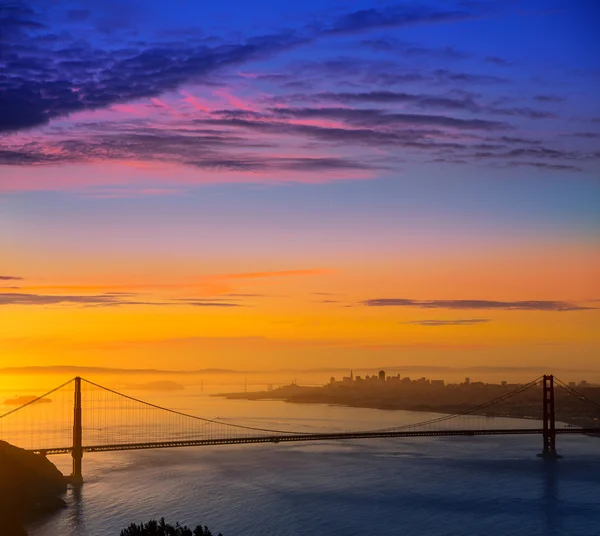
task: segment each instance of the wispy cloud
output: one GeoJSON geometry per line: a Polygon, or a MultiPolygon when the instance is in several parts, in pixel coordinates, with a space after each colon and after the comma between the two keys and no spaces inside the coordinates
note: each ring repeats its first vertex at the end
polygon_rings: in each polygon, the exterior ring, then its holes
{"type": "Polygon", "coordinates": [[[555,103],[562,102],[566,99],[564,97],[557,95],[547,95],[542,94],[534,96],[534,99],[540,102],[551,102],[555,103]]]}
{"type": "Polygon", "coordinates": [[[141,295],[130,293],[108,293],[93,295],[49,295],[22,293],[0,293],[0,306],[16,305],[25,306],[42,306],[65,305],[88,306],[137,306],[141,305],[148,306],[171,306],[178,305],[198,307],[239,307],[243,304],[229,301],[209,300],[195,298],[182,300],[165,300],[159,301],[143,299],[141,295]]]}
{"type": "Polygon", "coordinates": [[[417,125],[449,127],[460,129],[487,130],[494,130],[511,128],[507,123],[478,119],[465,119],[441,115],[398,113],[389,112],[378,109],[364,109],[334,108],[274,108],[270,110],[273,114],[282,116],[300,118],[331,118],[345,121],[350,124],[363,126],[388,125],[417,125]]]}
{"type": "Polygon", "coordinates": [[[0,281],[19,281],[24,279],[22,277],[12,276],[0,276],[0,281]]]}
{"type": "Polygon", "coordinates": [[[501,57],[495,56],[489,56],[485,58],[485,61],[492,64],[503,67],[511,65],[511,62],[501,57]]]}
{"type": "Polygon", "coordinates": [[[378,29],[409,26],[421,24],[437,24],[468,19],[475,16],[474,11],[432,8],[427,6],[419,6],[415,4],[407,5],[396,4],[381,8],[364,9],[344,14],[333,21],[323,32],[330,34],[351,34],[378,29]]]}
{"type": "Polygon", "coordinates": [[[449,309],[474,310],[479,309],[483,310],[490,309],[515,310],[546,311],[553,311],[558,312],[571,311],[590,310],[594,308],[563,301],[531,300],[529,301],[504,301],[482,300],[418,300],[399,298],[378,298],[366,300],[360,303],[366,306],[373,307],[409,307],[429,309],[449,309]]]}
{"type": "Polygon", "coordinates": [[[476,318],[472,319],[465,319],[443,320],[431,319],[410,321],[402,322],[398,322],[401,324],[411,324],[425,326],[429,327],[448,326],[469,326],[478,324],[487,323],[491,321],[491,319],[483,318],[476,318]]]}

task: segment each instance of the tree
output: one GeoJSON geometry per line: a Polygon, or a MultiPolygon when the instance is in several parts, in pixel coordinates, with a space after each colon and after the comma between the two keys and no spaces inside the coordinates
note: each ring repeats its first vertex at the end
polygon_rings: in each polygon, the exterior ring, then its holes
{"type": "MultiPolygon", "coordinates": [[[[177,522],[174,526],[166,523],[164,517],[159,520],[161,521],[151,520],[146,523],[137,524],[133,523],[121,531],[120,536],[213,536],[212,532],[205,526],[198,525],[195,529],[191,529],[186,526],[182,526],[177,522]]],[[[223,536],[219,532],[219,536],[223,536]]]]}

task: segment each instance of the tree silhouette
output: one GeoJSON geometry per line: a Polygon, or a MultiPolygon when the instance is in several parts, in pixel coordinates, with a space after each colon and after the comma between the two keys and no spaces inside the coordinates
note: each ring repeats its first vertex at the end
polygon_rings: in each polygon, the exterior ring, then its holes
{"type": "MultiPolygon", "coordinates": [[[[186,526],[181,526],[178,522],[174,526],[166,523],[164,517],[159,520],[161,521],[151,520],[146,523],[137,524],[133,523],[121,531],[120,536],[213,536],[213,533],[209,530],[207,526],[202,527],[200,524],[193,530],[186,526]]],[[[220,532],[217,536],[223,536],[220,532]]]]}

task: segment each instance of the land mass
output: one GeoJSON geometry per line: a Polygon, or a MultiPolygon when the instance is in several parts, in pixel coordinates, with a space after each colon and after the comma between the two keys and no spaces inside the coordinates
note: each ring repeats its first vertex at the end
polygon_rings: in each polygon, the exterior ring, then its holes
{"type": "Polygon", "coordinates": [[[48,460],[44,457],[14,446],[4,441],[0,441],[0,535],[5,536],[27,536],[25,525],[38,518],[66,506],[60,495],[66,491],[67,483],[65,478],[59,470],[48,460]]]}
{"type": "MultiPolygon", "coordinates": [[[[520,389],[520,384],[489,384],[480,382],[452,384],[446,384],[441,380],[430,381],[425,378],[417,380],[395,377],[374,377],[345,378],[342,382],[332,379],[330,383],[321,387],[311,387],[292,384],[267,391],[236,393],[225,393],[218,395],[229,399],[264,400],[280,400],[291,403],[312,403],[387,410],[404,410],[454,414],[473,411],[473,414],[500,417],[523,417],[535,419],[542,419],[541,389],[533,387],[492,406],[480,407],[492,400],[520,389]]],[[[600,427],[600,410],[571,395],[562,389],[556,388],[556,418],[562,422],[588,428],[600,427]]],[[[578,390],[587,398],[600,404],[600,386],[578,386],[578,390]]]]}
{"type": "Polygon", "coordinates": [[[26,395],[8,399],[4,400],[4,405],[11,405],[20,406],[35,401],[39,403],[51,403],[53,399],[45,398],[40,398],[34,395],[26,395]]]}

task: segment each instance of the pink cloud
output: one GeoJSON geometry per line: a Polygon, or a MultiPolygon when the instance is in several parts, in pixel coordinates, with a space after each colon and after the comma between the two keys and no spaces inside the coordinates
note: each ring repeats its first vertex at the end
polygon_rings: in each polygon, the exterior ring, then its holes
{"type": "Polygon", "coordinates": [[[241,99],[233,95],[225,90],[216,90],[212,93],[228,101],[230,105],[242,110],[249,111],[254,111],[254,107],[250,106],[248,102],[241,99]]]}
{"type": "MultiPolygon", "coordinates": [[[[181,186],[192,187],[213,184],[281,184],[290,183],[323,184],[343,180],[360,180],[375,179],[375,174],[368,170],[330,170],[316,172],[312,171],[266,170],[255,172],[229,170],[206,170],[178,164],[145,162],[140,164],[126,161],[107,161],[72,164],[60,167],[48,166],[22,167],[18,166],[7,167],[0,177],[0,193],[47,191],[61,191],[97,197],[109,197],[122,196],[124,191],[127,197],[135,195],[176,195],[184,192],[181,186]],[[120,190],[110,190],[111,186],[120,190]]],[[[278,153],[274,158],[282,158],[278,153]]]]}
{"type": "Polygon", "coordinates": [[[151,98],[150,101],[157,106],[170,111],[171,109],[171,108],[157,98],[151,98]]]}
{"type": "Polygon", "coordinates": [[[293,125],[295,124],[299,125],[314,126],[324,128],[332,128],[350,130],[346,125],[340,122],[333,121],[329,120],[309,119],[295,119],[286,123],[293,125]]]}
{"type": "Polygon", "coordinates": [[[237,72],[237,74],[241,77],[250,79],[254,79],[261,75],[259,74],[261,73],[243,72],[237,72]]]}
{"type": "Polygon", "coordinates": [[[139,116],[148,116],[148,111],[146,107],[138,104],[113,104],[110,109],[117,112],[139,116]]]}
{"type": "Polygon", "coordinates": [[[184,95],[183,101],[191,105],[196,109],[206,112],[210,112],[212,110],[208,106],[204,105],[198,98],[185,91],[180,92],[184,95]]]}

